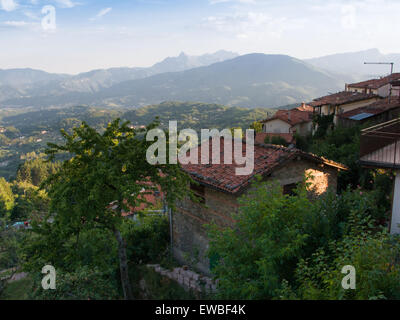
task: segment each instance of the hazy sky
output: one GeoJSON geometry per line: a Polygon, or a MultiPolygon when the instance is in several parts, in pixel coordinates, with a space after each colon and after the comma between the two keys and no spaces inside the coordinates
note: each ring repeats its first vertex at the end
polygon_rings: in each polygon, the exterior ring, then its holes
{"type": "Polygon", "coordinates": [[[400,43],[397,39],[397,33],[400,28],[400,1],[396,0],[112,0],[0,0],[0,69],[29,67],[53,72],[76,73],[93,69],[121,66],[149,66],[169,56],[175,56],[182,52],[194,55],[214,52],[221,49],[233,51],[242,54],[254,52],[287,54],[299,58],[306,58],[341,52],[356,51],[377,47],[384,53],[400,52],[400,43]],[[53,6],[55,10],[55,25],[51,14],[53,6]]]}

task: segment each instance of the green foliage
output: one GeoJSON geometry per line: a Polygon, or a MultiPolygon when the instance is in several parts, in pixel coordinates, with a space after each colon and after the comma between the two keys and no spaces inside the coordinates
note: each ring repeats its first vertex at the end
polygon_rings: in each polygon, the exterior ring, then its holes
{"type": "Polygon", "coordinates": [[[256,130],[254,131],[257,133],[261,133],[263,130],[263,124],[257,121],[256,121],[252,123],[250,127],[250,129],[256,130]]]}
{"type": "Polygon", "coordinates": [[[127,244],[127,255],[129,260],[140,264],[155,263],[159,263],[168,252],[170,238],[169,231],[169,222],[167,217],[161,216],[156,216],[144,215],[143,217],[139,217],[137,221],[127,221],[124,225],[122,232],[127,244]]]}
{"type": "Polygon", "coordinates": [[[295,133],[294,136],[295,144],[298,149],[308,152],[310,147],[310,143],[312,140],[312,134],[309,134],[309,135],[305,137],[300,135],[297,133],[295,133]]]}
{"type": "Polygon", "coordinates": [[[37,216],[43,216],[47,214],[48,210],[49,200],[48,196],[46,192],[31,184],[26,182],[13,182],[13,190],[15,197],[15,205],[11,213],[11,221],[25,221],[33,218],[37,216]]]}
{"type": "Polygon", "coordinates": [[[18,231],[9,226],[5,228],[5,224],[0,227],[0,271],[11,268],[16,267],[20,264],[21,260],[20,244],[23,243],[29,239],[25,233],[21,231],[18,231]]]}
{"type": "Polygon", "coordinates": [[[52,162],[48,162],[40,158],[34,158],[23,163],[18,169],[16,177],[16,182],[25,182],[33,184],[35,186],[40,186],[44,181],[48,179],[49,176],[56,173],[60,166],[59,163],[52,162]]]}
{"type": "Polygon", "coordinates": [[[0,178],[0,220],[4,218],[8,218],[13,208],[15,203],[15,199],[10,185],[4,178],[0,178]]]}
{"type": "Polygon", "coordinates": [[[34,288],[30,298],[36,300],[114,300],[121,297],[115,275],[110,271],[99,270],[98,268],[91,268],[84,266],[77,269],[73,272],[58,271],[56,275],[56,290],[43,290],[42,287],[41,282],[43,275],[39,273],[34,275],[34,288]]]}
{"type": "MultiPolygon", "coordinates": [[[[32,291],[32,287],[33,283],[32,278],[28,277],[21,280],[5,284],[4,287],[3,292],[0,287],[0,300],[29,300],[29,296],[32,291]]],[[[0,285],[1,287],[1,282],[0,285]]]]}
{"type": "MultiPolygon", "coordinates": [[[[166,195],[166,199],[170,206],[174,206],[174,199],[184,197],[182,190],[187,182],[187,175],[176,165],[152,165],[147,162],[146,157],[147,150],[152,143],[138,137],[136,132],[128,127],[128,123],[120,124],[119,119],[109,124],[105,132],[101,134],[84,123],[81,127],[75,128],[73,134],[63,133],[67,144],[60,146],[51,143],[47,152],[51,158],[60,152],[67,151],[73,155],[72,159],[63,163],[60,171],[50,177],[46,184],[49,190],[51,212],[57,212],[56,219],[71,227],[78,229],[82,227],[92,228],[96,224],[102,225],[112,230],[122,221],[121,210],[128,211],[130,207],[137,207],[146,201],[140,196],[143,189],[149,192],[159,185],[166,195]],[[105,210],[115,200],[119,204],[117,210],[105,210]]],[[[154,123],[148,129],[153,128],[158,124],[154,123]]]]}
{"type": "Polygon", "coordinates": [[[221,229],[214,226],[210,227],[210,256],[219,257],[219,263],[213,270],[215,277],[220,279],[218,297],[225,299],[365,299],[377,297],[398,298],[399,286],[400,257],[398,253],[399,244],[387,235],[377,221],[385,212],[385,208],[377,202],[379,195],[375,190],[346,190],[340,195],[328,193],[317,199],[310,198],[307,192],[307,184],[298,187],[294,196],[283,195],[280,185],[258,181],[240,201],[241,205],[239,214],[235,216],[237,222],[234,228],[221,229]],[[353,292],[344,292],[340,285],[344,275],[340,272],[345,265],[352,265],[356,268],[359,279],[363,281],[358,290],[353,292]]]}
{"type": "MultiPolygon", "coordinates": [[[[51,162],[59,152],[68,152],[72,158],[63,162],[59,170],[42,185],[47,187],[50,200],[50,212],[55,213],[32,223],[37,238],[30,242],[25,249],[27,270],[32,270],[49,263],[66,272],[75,272],[76,268],[82,266],[100,266],[105,265],[116,266],[118,252],[121,273],[121,281],[126,299],[131,296],[128,286],[125,242],[120,233],[125,221],[121,214],[146,202],[143,198],[143,191],[148,192],[160,188],[168,205],[174,207],[175,200],[184,196],[189,178],[178,165],[161,164],[152,165],[147,162],[146,152],[152,143],[142,139],[134,129],[118,119],[108,125],[104,132],[100,133],[85,123],[78,128],[74,128],[72,134],[62,131],[65,141],[64,145],[49,144],[47,153],[51,162]],[[93,243],[97,230],[102,230],[106,243],[99,238],[93,243]],[[118,251],[115,249],[116,243],[110,240],[112,233],[118,244],[118,251]],[[81,240],[80,236],[86,236],[87,241],[81,240]]],[[[152,123],[146,130],[156,127],[159,123],[152,123]]],[[[144,229],[139,232],[146,236],[150,233],[144,229]]]]}
{"type": "Polygon", "coordinates": [[[205,128],[225,129],[235,127],[248,128],[256,121],[264,119],[273,114],[273,111],[269,109],[250,109],[235,107],[228,107],[215,104],[195,103],[187,102],[183,103],[179,102],[166,102],[161,104],[149,106],[126,112],[123,117],[136,125],[145,125],[151,123],[156,115],[158,116],[162,127],[166,128],[171,119],[178,121],[178,125],[180,129],[189,128],[199,131],[205,128]]]}
{"type": "Polygon", "coordinates": [[[358,184],[366,188],[366,183],[372,179],[371,170],[362,168],[359,164],[360,139],[361,129],[360,125],[349,128],[338,127],[319,138],[317,134],[313,137],[313,142],[310,148],[310,152],[315,154],[344,164],[349,167],[350,171],[344,171],[340,172],[338,184],[339,190],[346,189],[349,184],[354,189],[358,184]]]}
{"type": "Polygon", "coordinates": [[[300,284],[298,291],[298,296],[302,299],[358,299],[365,300],[388,299],[400,299],[400,257],[399,253],[400,245],[399,237],[395,238],[384,232],[373,234],[364,231],[363,233],[347,235],[341,242],[332,242],[328,251],[321,250],[315,253],[310,259],[301,261],[297,271],[297,277],[300,284]],[[341,273],[342,268],[348,265],[354,266],[356,273],[356,290],[344,290],[340,283],[345,275],[341,273]]]}
{"type": "Polygon", "coordinates": [[[9,144],[10,144],[11,140],[6,136],[4,134],[0,134],[0,146],[5,146],[9,144]]]}
{"type": "MultiPolygon", "coordinates": [[[[109,230],[102,228],[85,229],[83,228],[78,232],[69,226],[61,225],[56,219],[52,224],[42,221],[41,227],[35,227],[28,241],[22,244],[22,251],[24,259],[24,271],[32,273],[36,272],[47,264],[51,264],[58,270],[62,270],[66,272],[73,272],[78,268],[82,266],[104,270],[111,268],[117,268],[118,264],[116,255],[117,247],[113,235],[109,230]]],[[[37,223],[33,222],[34,226],[37,223]]]]}
{"type": "Polygon", "coordinates": [[[240,202],[242,206],[239,213],[235,218],[237,222],[235,228],[222,230],[214,226],[210,230],[210,255],[216,255],[220,256],[220,262],[213,271],[219,280],[219,297],[227,299],[268,299],[274,297],[275,293],[280,287],[282,280],[291,277],[291,272],[302,255],[312,233],[313,215],[312,204],[308,198],[305,187],[299,187],[297,196],[291,197],[284,195],[279,184],[264,183],[258,182],[240,202]]]}
{"type": "Polygon", "coordinates": [[[290,144],[282,137],[278,136],[274,136],[272,137],[268,136],[264,139],[264,143],[267,144],[271,144],[285,146],[287,147],[290,144]]]}
{"type": "Polygon", "coordinates": [[[313,121],[316,126],[317,124],[317,130],[315,133],[315,137],[318,138],[323,138],[326,134],[332,130],[334,126],[333,121],[335,116],[334,114],[330,115],[323,115],[315,114],[314,117],[313,121]]]}

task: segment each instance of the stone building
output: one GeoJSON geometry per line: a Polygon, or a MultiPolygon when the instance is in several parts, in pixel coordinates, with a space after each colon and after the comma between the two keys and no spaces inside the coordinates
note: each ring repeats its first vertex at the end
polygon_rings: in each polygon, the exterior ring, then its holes
{"type": "MultiPolygon", "coordinates": [[[[260,175],[265,180],[277,180],[282,186],[285,193],[290,194],[299,182],[303,181],[305,175],[312,175],[311,187],[316,194],[321,194],[330,189],[336,191],[338,171],[347,169],[344,165],[292,148],[288,148],[272,145],[256,144],[254,150],[254,170],[252,174],[245,176],[236,176],[235,169],[240,166],[234,164],[223,164],[223,154],[221,154],[221,164],[194,164],[182,165],[182,167],[198,184],[190,186],[199,199],[199,204],[188,199],[178,202],[172,216],[172,236],[174,257],[183,264],[187,264],[188,260],[201,272],[209,274],[210,262],[206,254],[208,247],[208,240],[205,225],[215,223],[221,227],[233,226],[235,222],[232,216],[239,208],[237,199],[248,191],[255,176],[260,175]]],[[[199,146],[195,151],[201,156],[201,150],[199,146]]],[[[220,138],[221,150],[223,150],[223,139],[220,138]]],[[[245,150],[245,142],[242,146],[245,150]]],[[[210,160],[212,156],[210,152],[210,160]]]]}

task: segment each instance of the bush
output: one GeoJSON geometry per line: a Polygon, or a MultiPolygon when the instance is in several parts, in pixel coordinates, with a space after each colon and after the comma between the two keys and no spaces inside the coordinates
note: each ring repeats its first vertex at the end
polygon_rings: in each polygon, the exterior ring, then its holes
{"type": "Polygon", "coordinates": [[[221,229],[214,226],[210,226],[210,256],[219,257],[219,261],[213,272],[219,282],[218,298],[229,299],[341,299],[400,298],[400,264],[400,241],[393,239],[385,233],[376,221],[385,211],[376,201],[377,191],[353,190],[348,189],[340,195],[328,193],[317,199],[311,199],[306,190],[306,185],[299,186],[293,196],[283,195],[281,187],[277,184],[257,181],[248,193],[240,201],[240,211],[235,217],[237,222],[234,228],[221,229]],[[345,265],[353,265],[357,271],[357,276],[361,283],[356,291],[345,291],[340,287],[344,275],[340,272],[345,265]]]}
{"type": "Polygon", "coordinates": [[[154,263],[157,262],[158,264],[168,251],[170,239],[169,230],[169,223],[167,217],[144,215],[143,217],[139,217],[137,221],[126,221],[123,231],[123,235],[126,240],[127,246],[127,254],[129,261],[138,264],[154,263]]]}
{"type": "Polygon", "coordinates": [[[106,271],[95,268],[91,269],[86,266],[77,269],[76,271],[67,273],[62,271],[57,271],[56,276],[56,290],[43,290],[41,283],[43,276],[42,274],[36,274],[34,278],[34,288],[30,298],[37,300],[113,300],[121,298],[118,288],[117,276],[114,271],[110,270],[106,271]]]}
{"type": "Polygon", "coordinates": [[[364,300],[389,299],[400,299],[400,239],[391,236],[384,232],[373,235],[366,233],[356,235],[346,236],[343,240],[337,243],[332,243],[329,251],[320,250],[313,255],[309,260],[301,262],[297,271],[297,275],[300,286],[298,290],[298,297],[302,299],[360,299],[364,300]],[[348,265],[354,266],[356,273],[356,290],[344,290],[341,283],[344,276],[341,272],[342,268],[348,265]]]}
{"type": "Polygon", "coordinates": [[[312,233],[316,221],[312,203],[307,196],[307,192],[304,186],[298,188],[296,196],[283,195],[280,185],[275,183],[266,183],[256,182],[252,189],[240,201],[241,206],[240,211],[235,217],[237,221],[235,228],[220,229],[215,226],[210,226],[210,256],[219,256],[219,263],[213,270],[216,278],[220,279],[218,297],[225,299],[272,299],[280,288],[283,279],[293,278],[293,272],[299,259],[303,256],[309,240],[313,238],[312,233]]]}
{"type": "Polygon", "coordinates": [[[266,144],[270,144],[286,146],[287,147],[289,145],[287,141],[283,138],[279,136],[275,136],[271,137],[267,136],[264,140],[265,145],[266,144]]]}

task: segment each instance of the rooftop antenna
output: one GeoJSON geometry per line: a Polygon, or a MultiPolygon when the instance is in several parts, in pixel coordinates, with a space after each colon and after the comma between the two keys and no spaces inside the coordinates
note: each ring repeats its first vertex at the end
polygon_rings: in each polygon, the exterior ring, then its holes
{"type": "MultiPolygon", "coordinates": [[[[393,73],[394,67],[394,62],[364,62],[365,65],[390,65],[391,67],[391,71],[390,75],[394,74],[393,73]]],[[[390,103],[392,92],[392,85],[390,82],[389,102],[390,103]]]]}

